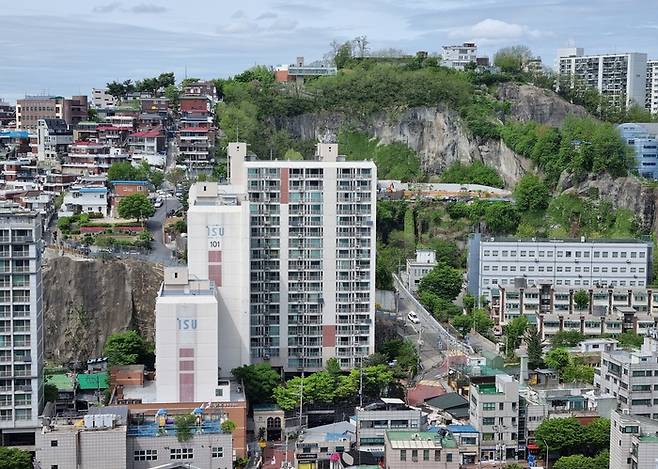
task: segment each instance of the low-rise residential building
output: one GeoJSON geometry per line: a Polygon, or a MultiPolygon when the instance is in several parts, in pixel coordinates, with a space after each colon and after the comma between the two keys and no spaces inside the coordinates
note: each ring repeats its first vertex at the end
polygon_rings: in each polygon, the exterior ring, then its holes
{"type": "Polygon", "coordinates": [[[443,46],[442,58],[441,65],[459,70],[464,70],[464,67],[470,63],[476,63],[477,57],[477,45],[471,41],[460,45],[453,45],[443,46]]]}
{"type": "Polygon", "coordinates": [[[395,398],[382,398],[381,401],[356,409],[357,441],[357,446],[359,450],[383,455],[384,449],[384,435],[387,430],[408,430],[413,432],[424,431],[426,427],[426,417],[420,409],[407,406],[402,400],[395,398]]]}
{"type": "Polygon", "coordinates": [[[126,181],[117,180],[113,181],[110,181],[112,189],[111,198],[111,215],[114,217],[118,217],[118,213],[117,208],[120,202],[123,198],[136,193],[140,193],[148,195],[150,188],[150,183],[147,181],[126,181]]]}
{"type": "Polygon", "coordinates": [[[320,65],[305,65],[304,57],[299,56],[295,64],[281,65],[275,68],[274,72],[275,80],[279,82],[295,82],[299,84],[303,83],[305,78],[308,78],[322,76],[331,76],[337,74],[337,68],[332,66],[320,65]]]}
{"type": "Polygon", "coordinates": [[[15,123],[16,116],[15,111],[15,106],[12,105],[5,101],[0,98],[0,128],[7,126],[11,123],[15,123]]]}
{"type": "Polygon", "coordinates": [[[98,141],[98,133],[97,129],[99,126],[99,122],[89,121],[82,121],[75,125],[73,129],[73,141],[98,141]]]}
{"type": "Polygon", "coordinates": [[[640,176],[653,179],[658,179],[658,139],[656,136],[658,133],[658,123],[622,123],[617,126],[622,137],[633,152],[635,159],[635,166],[640,176]]]}
{"type": "Polygon", "coordinates": [[[479,451],[480,433],[471,424],[451,424],[446,427],[457,443],[459,451],[459,459],[458,461],[460,465],[475,464],[479,461],[479,451]]]}
{"type": "Polygon", "coordinates": [[[64,174],[72,174],[81,176],[106,174],[113,163],[128,161],[129,155],[123,152],[121,148],[113,148],[106,144],[89,141],[78,141],[70,145],[68,152],[61,167],[64,174]]]}
{"type": "Polygon", "coordinates": [[[429,249],[418,249],[416,252],[416,259],[407,259],[406,265],[407,281],[407,287],[411,292],[417,292],[419,284],[423,277],[429,273],[437,264],[436,259],[436,251],[429,249]]]}
{"type": "Polygon", "coordinates": [[[180,442],[176,436],[178,429],[174,422],[177,415],[184,415],[180,410],[163,408],[153,415],[144,415],[137,412],[130,412],[126,406],[90,408],[88,415],[64,419],[45,417],[43,426],[37,437],[35,462],[42,468],[57,468],[94,467],[110,469],[143,469],[161,467],[194,467],[202,469],[229,468],[233,466],[234,454],[231,434],[221,431],[221,424],[227,416],[212,409],[197,408],[192,412],[196,419],[190,426],[190,439],[180,442]]]}
{"type": "Polygon", "coordinates": [[[303,430],[299,436],[295,444],[295,467],[298,469],[329,469],[331,467],[331,460],[332,456],[349,450],[356,439],[355,434],[355,424],[345,421],[330,424],[303,430]]]}
{"type": "Polygon", "coordinates": [[[610,416],[611,421],[610,438],[610,450],[609,467],[616,469],[639,469],[655,467],[658,456],[658,421],[648,418],[617,411],[613,411],[610,416]]]}
{"type": "Polygon", "coordinates": [[[182,94],[188,96],[204,96],[209,98],[213,102],[217,101],[218,97],[217,93],[217,89],[214,82],[210,81],[195,81],[184,85],[182,90],[182,94]]]}
{"type": "Polygon", "coordinates": [[[653,336],[646,336],[640,351],[616,350],[602,353],[601,365],[595,376],[594,383],[601,393],[611,394],[617,399],[619,408],[632,414],[658,419],[658,410],[654,405],[658,400],[658,363],[656,359],[658,351],[658,340],[653,336]]]}
{"type": "Polygon", "coordinates": [[[113,109],[117,103],[117,98],[109,94],[107,88],[92,88],[91,98],[92,104],[96,109],[113,109]]]}
{"type": "Polygon", "coordinates": [[[40,119],[37,124],[37,154],[39,161],[44,162],[54,163],[61,159],[65,155],[68,150],[68,146],[72,143],[72,132],[66,123],[63,119],[40,119]]]}
{"type": "Polygon", "coordinates": [[[165,139],[164,135],[160,129],[150,129],[152,130],[140,131],[130,134],[128,141],[128,146],[130,153],[151,154],[157,154],[162,152],[165,148],[165,139]]]}
{"type": "Polygon", "coordinates": [[[191,168],[198,169],[207,169],[212,167],[213,163],[215,134],[211,129],[200,127],[188,127],[179,129],[177,142],[179,155],[179,162],[191,168]]]}
{"type": "Polygon", "coordinates": [[[212,111],[211,101],[208,97],[204,96],[184,96],[179,97],[180,105],[180,110],[181,114],[193,114],[210,115],[212,111]]]}
{"type": "Polygon", "coordinates": [[[422,469],[456,469],[460,467],[458,445],[451,433],[443,428],[436,432],[422,432],[389,430],[385,432],[385,469],[405,469],[411,467],[416,467],[422,469]]]}
{"type": "Polygon", "coordinates": [[[516,458],[518,449],[519,387],[519,383],[508,375],[500,374],[492,377],[473,378],[469,388],[470,412],[470,424],[481,433],[480,450],[480,459],[484,461],[503,461],[516,458]]]}
{"type": "Polygon", "coordinates": [[[142,113],[150,113],[165,116],[168,114],[170,105],[170,99],[163,97],[157,98],[145,98],[140,100],[140,108],[142,113]]]}
{"type": "Polygon", "coordinates": [[[108,191],[106,187],[102,186],[82,186],[78,185],[71,188],[64,196],[63,202],[58,213],[58,217],[68,216],[72,216],[79,213],[99,213],[104,217],[108,217],[108,191]]]}

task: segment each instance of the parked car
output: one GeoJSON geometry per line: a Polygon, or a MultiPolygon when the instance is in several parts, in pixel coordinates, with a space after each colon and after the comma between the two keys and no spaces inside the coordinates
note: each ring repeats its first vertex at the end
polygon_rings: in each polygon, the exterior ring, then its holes
{"type": "Polygon", "coordinates": [[[158,197],[155,201],[154,203],[154,207],[157,208],[159,208],[163,206],[163,202],[162,198],[158,197]]]}
{"type": "Polygon", "coordinates": [[[419,324],[420,322],[420,321],[415,311],[410,311],[407,316],[407,319],[414,324],[419,324]]]}

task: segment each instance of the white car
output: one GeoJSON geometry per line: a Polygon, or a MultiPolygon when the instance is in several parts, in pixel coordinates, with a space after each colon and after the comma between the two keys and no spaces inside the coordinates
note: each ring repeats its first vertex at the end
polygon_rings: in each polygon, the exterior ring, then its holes
{"type": "Polygon", "coordinates": [[[411,322],[415,324],[419,324],[420,322],[420,321],[415,311],[410,311],[407,316],[407,319],[411,322]]]}
{"type": "Polygon", "coordinates": [[[159,208],[162,207],[163,203],[163,199],[158,197],[155,201],[154,206],[155,208],[159,208]]]}

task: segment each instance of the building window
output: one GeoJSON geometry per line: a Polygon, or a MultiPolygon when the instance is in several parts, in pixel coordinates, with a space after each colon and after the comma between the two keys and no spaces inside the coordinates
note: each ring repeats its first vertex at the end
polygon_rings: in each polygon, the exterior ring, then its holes
{"type": "Polygon", "coordinates": [[[495,403],[483,403],[483,410],[486,411],[490,411],[495,410],[495,403]]]}
{"type": "Polygon", "coordinates": [[[483,417],[483,425],[494,425],[495,423],[495,417],[483,417]]]}
{"type": "Polygon", "coordinates": [[[447,453],[446,456],[446,462],[452,462],[453,458],[453,457],[452,453],[447,453]]]}
{"type": "Polygon", "coordinates": [[[212,447],[212,458],[221,458],[224,456],[223,453],[223,447],[212,447]]]}
{"type": "Polygon", "coordinates": [[[51,440],[50,442],[50,446],[53,447],[57,447],[58,445],[58,440],[51,440]]]}
{"type": "Polygon", "coordinates": [[[429,449],[424,449],[423,452],[423,461],[429,461],[430,457],[430,453],[429,449]]]}
{"type": "Polygon", "coordinates": [[[193,459],[193,448],[171,448],[170,451],[170,459],[173,460],[189,459],[193,459]]]}
{"type": "Polygon", "coordinates": [[[404,450],[400,450],[400,461],[406,461],[406,450],[402,449],[404,450]]]}
{"type": "Polygon", "coordinates": [[[134,451],[134,460],[137,461],[153,461],[157,460],[157,450],[153,449],[148,449],[146,450],[138,450],[134,451]]]}

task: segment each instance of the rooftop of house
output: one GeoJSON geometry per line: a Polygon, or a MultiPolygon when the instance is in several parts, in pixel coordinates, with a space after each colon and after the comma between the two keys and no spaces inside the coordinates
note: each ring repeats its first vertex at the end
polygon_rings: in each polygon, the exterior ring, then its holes
{"type": "Polygon", "coordinates": [[[76,380],[78,384],[78,388],[81,390],[91,390],[104,389],[108,388],[108,372],[101,372],[99,373],[94,373],[76,374],[76,380]]]}
{"type": "Polygon", "coordinates": [[[46,384],[50,384],[55,386],[59,391],[64,392],[73,392],[75,384],[73,377],[67,374],[56,374],[52,375],[47,379],[46,384]]]}
{"type": "Polygon", "coordinates": [[[479,433],[479,431],[475,429],[472,425],[468,424],[450,424],[452,425],[447,425],[447,428],[450,432],[455,433],[479,433]]]}
{"type": "Polygon", "coordinates": [[[130,137],[143,138],[154,138],[161,137],[163,136],[162,132],[158,129],[153,129],[151,130],[141,131],[130,134],[130,137]]]}
{"type": "Polygon", "coordinates": [[[482,243],[495,242],[518,243],[541,243],[564,244],[573,243],[584,244],[588,243],[601,244],[607,244],[611,243],[616,244],[635,244],[650,245],[651,241],[647,239],[608,239],[604,238],[596,239],[589,239],[584,237],[579,239],[575,238],[556,239],[540,238],[520,238],[500,236],[498,237],[488,236],[481,239],[482,243]]]}
{"type": "Polygon", "coordinates": [[[390,430],[385,433],[393,449],[429,449],[441,447],[444,448],[457,448],[457,443],[449,432],[422,432],[406,431],[390,430]]]}

